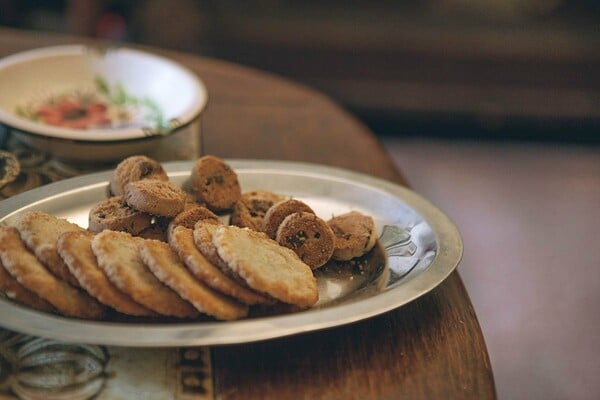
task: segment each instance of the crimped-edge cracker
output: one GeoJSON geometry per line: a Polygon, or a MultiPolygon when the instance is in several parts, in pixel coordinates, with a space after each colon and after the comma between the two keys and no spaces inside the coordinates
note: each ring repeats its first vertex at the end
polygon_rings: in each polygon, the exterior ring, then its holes
{"type": "Polygon", "coordinates": [[[147,228],[152,224],[152,217],[150,214],[136,210],[128,206],[124,200],[123,196],[114,196],[101,201],[93,206],[90,210],[88,218],[88,230],[95,232],[99,232],[106,230],[125,231],[135,235],[147,228]]]}
{"type": "Polygon", "coordinates": [[[133,301],[130,297],[119,290],[110,282],[98,265],[97,260],[92,250],[91,245],[93,234],[85,232],[65,232],[60,237],[57,244],[59,254],[63,259],[71,272],[77,279],[81,287],[87,291],[90,295],[98,300],[102,303],[124,314],[135,316],[155,316],[156,314],[143,306],[133,301]]]}
{"type": "Polygon", "coordinates": [[[331,257],[334,250],[335,236],[332,230],[325,221],[312,213],[306,212],[297,212],[289,215],[282,221],[278,228],[276,236],[276,241],[280,244],[293,250],[300,258],[304,262],[313,269],[315,269],[325,264],[331,257]]]}
{"type": "Polygon", "coordinates": [[[126,158],[119,163],[115,169],[110,184],[111,193],[116,196],[123,194],[125,187],[128,183],[144,179],[152,179],[166,181],[168,180],[168,176],[159,162],[143,155],[135,155],[126,158]]]}
{"type": "Polygon", "coordinates": [[[213,236],[213,242],[217,248],[220,257],[252,288],[258,291],[263,292],[282,302],[297,305],[301,307],[310,307],[318,301],[318,292],[316,280],[310,267],[301,261],[293,251],[280,245],[262,233],[256,232],[250,229],[244,229],[233,226],[218,226],[213,236]]]}
{"type": "Polygon", "coordinates": [[[245,317],[248,313],[248,306],[241,304],[210,288],[195,278],[169,246],[168,244],[159,241],[145,240],[140,243],[139,250],[141,258],[157,278],[176,292],[184,299],[190,302],[199,311],[220,320],[233,320],[245,317]]]}
{"type": "Polygon", "coordinates": [[[214,289],[234,298],[243,303],[248,305],[261,304],[266,302],[265,297],[241,285],[233,279],[228,276],[216,266],[209,261],[196,246],[194,242],[193,231],[183,226],[177,226],[170,232],[169,239],[169,243],[171,247],[195,277],[214,289]]]}
{"type": "Polygon", "coordinates": [[[246,281],[240,277],[238,273],[231,269],[229,265],[220,257],[216,247],[213,242],[213,235],[218,225],[210,224],[200,220],[195,226],[193,234],[194,242],[198,249],[204,256],[210,262],[226,275],[234,281],[240,286],[255,294],[253,302],[256,304],[265,304],[274,303],[274,299],[264,293],[258,293],[248,285],[246,281]]]}
{"type": "Polygon", "coordinates": [[[105,314],[104,307],[85,293],[59,279],[48,271],[26,247],[16,229],[12,227],[0,227],[0,260],[8,272],[23,286],[48,302],[60,313],[66,316],[87,319],[101,319],[105,314]]]}
{"type": "Polygon", "coordinates": [[[9,273],[4,267],[0,260],[0,291],[4,293],[6,297],[15,301],[31,307],[40,311],[51,312],[55,309],[46,301],[41,298],[33,292],[27,289],[23,286],[13,277],[9,273]]]}
{"type": "Polygon", "coordinates": [[[149,179],[145,179],[129,183],[125,187],[123,196],[127,204],[134,209],[148,213],[156,216],[169,217],[174,217],[183,210],[186,202],[186,195],[184,191],[172,182],[149,179]]]}
{"type": "Polygon", "coordinates": [[[286,198],[278,194],[263,190],[255,190],[248,192],[244,192],[240,198],[235,204],[231,216],[231,224],[240,227],[247,227],[257,231],[262,231],[264,217],[268,210],[275,204],[286,199],[286,198]]]}
{"type": "Polygon", "coordinates": [[[99,265],[109,279],[118,289],[127,294],[136,302],[162,315],[185,318],[198,316],[198,312],[192,305],[184,300],[175,292],[166,286],[156,278],[144,263],[139,254],[139,243],[145,239],[134,237],[127,233],[106,230],[97,234],[92,241],[92,249],[97,259],[99,265]]]}
{"type": "Polygon", "coordinates": [[[233,169],[223,160],[217,157],[210,155],[206,155],[198,159],[192,168],[190,181],[198,202],[204,204],[210,209],[215,212],[230,210],[241,195],[241,190],[237,175],[233,169]]]}
{"type": "Polygon", "coordinates": [[[336,237],[333,258],[339,260],[347,260],[364,255],[373,248],[377,240],[377,235],[373,218],[356,211],[352,211],[334,217],[327,222],[332,229],[336,237]]]}
{"type": "Polygon", "coordinates": [[[279,226],[288,215],[298,212],[306,212],[314,214],[314,211],[305,203],[296,199],[288,199],[274,204],[274,205],[269,208],[264,216],[262,229],[270,238],[275,240],[279,226]]]}
{"type": "Polygon", "coordinates": [[[77,281],[71,274],[63,261],[58,254],[56,245],[58,238],[63,232],[72,231],[85,231],[84,229],[75,224],[40,211],[29,211],[18,216],[15,225],[27,246],[44,265],[54,274],[61,279],[76,287],[79,286],[77,281]]]}

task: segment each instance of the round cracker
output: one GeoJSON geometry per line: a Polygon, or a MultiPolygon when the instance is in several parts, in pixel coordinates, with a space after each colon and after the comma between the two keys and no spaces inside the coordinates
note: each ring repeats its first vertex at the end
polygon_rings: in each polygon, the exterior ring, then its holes
{"type": "Polygon", "coordinates": [[[16,280],[5,268],[0,260],[0,289],[4,294],[8,298],[38,310],[41,311],[50,312],[55,311],[51,304],[41,298],[33,292],[27,289],[16,280]]]}
{"type": "Polygon", "coordinates": [[[248,286],[247,282],[234,271],[230,267],[219,255],[216,247],[213,242],[213,235],[218,225],[210,224],[200,220],[195,226],[193,234],[195,244],[198,249],[204,256],[211,263],[226,275],[236,282],[241,286],[254,293],[258,296],[257,300],[257,304],[270,304],[275,302],[275,300],[264,293],[258,293],[248,286]]]}
{"type": "Polygon", "coordinates": [[[245,317],[248,313],[248,306],[239,303],[208,287],[195,278],[166,243],[153,240],[146,240],[140,243],[139,252],[141,257],[144,262],[158,279],[175,291],[184,299],[188,301],[199,311],[220,320],[233,320],[245,317]]]}
{"type": "Polygon", "coordinates": [[[128,296],[116,288],[108,279],[98,265],[97,260],[92,250],[91,244],[93,235],[85,232],[65,232],[60,237],[57,243],[58,251],[68,267],[71,273],[75,276],[82,288],[86,290],[90,295],[98,300],[102,303],[124,314],[135,316],[156,316],[156,314],[145,307],[135,302],[128,296]]]}
{"type": "Polygon", "coordinates": [[[144,263],[139,254],[138,247],[140,242],[144,240],[124,232],[104,231],[97,234],[92,241],[92,249],[97,259],[98,264],[112,283],[120,290],[128,295],[136,302],[162,315],[185,318],[190,317],[196,317],[198,313],[194,307],[183,299],[175,292],[166,286],[156,278],[144,263]]]}
{"type": "Polygon", "coordinates": [[[193,231],[183,226],[177,226],[170,232],[169,243],[171,247],[195,277],[214,289],[234,298],[245,304],[251,305],[264,303],[268,300],[263,296],[241,285],[208,260],[196,246],[194,240],[193,231]]]}
{"type": "Polygon", "coordinates": [[[12,227],[0,227],[0,260],[8,272],[23,286],[48,302],[60,313],[66,316],[87,319],[100,319],[106,314],[103,306],[85,293],[73,287],[67,283],[59,279],[47,270],[27,248],[21,239],[18,230],[12,227]]]}
{"type": "Polygon", "coordinates": [[[58,254],[56,244],[59,237],[62,233],[70,231],[85,231],[84,229],[75,224],[40,211],[32,211],[21,214],[15,221],[15,225],[27,246],[35,255],[54,275],[75,287],[79,286],[78,282],[72,275],[66,265],[58,254]]]}
{"type": "Polygon", "coordinates": [[[377,240],[377,235],[374,221],[371,217],[356,211],[353,211],[334,217],[327,222],[331,228],[336,237],[333,258],[339,260],[349,260],[353,258],[362,256],[371,250],[374,246],[377,240]]]}
{"type": "Polygon", "coordinates": [[[265,293],[282,302],[297,305],[301,307],[311,307],[318,299],[318,293],[316,280],[309,266],[302,262],[293,251],[280,245],[262,233],[256,232],[250,229],[244,229],[233,226],[218,226],[213,236],[213,242],[217,249],[220,257],[253,289],[265,293]]]}

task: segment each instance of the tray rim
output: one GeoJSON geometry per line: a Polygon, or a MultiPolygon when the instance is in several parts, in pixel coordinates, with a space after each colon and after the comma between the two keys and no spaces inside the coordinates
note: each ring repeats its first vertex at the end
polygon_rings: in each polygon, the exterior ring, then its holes
{"type": "MultiPolygon", "coordinates": [[[[290,161],[271,160],[225,159],[235,170],[267,170],[303,174],[328,179],[337,179],[378,189],[398,198],[415,211],[431,226],[439,246],[433,260],[427,268],[400,286],[361,300],[327,308],[308,310],[298,313],[226,322],[222,321],[190,323],[121,323],[81,320],[46,314],[0,298],[0,326],[27,334],[77,343],[138,347],[167,347],[234,344],[248,343],[346,325],[382,314],[407,304],[429,292],[442,283],[456,268],[462,258],[463,250],[462,238],[455,224],[441,210],[428,200],[412,190],[389,181],[359,172],[320,164],[290,161]],[[398,289],[402,290],[402,296],[398,296],[398,289]]],[[[39,187],[0,201],[0,222],[26,207],[34,207],[37,202],[45,202],[55,196],[66,196],[72,191],[107,185],[113,170],[107,170],[66,179],[39,187]]],[[[161,163],[169,175],[183,175],[190,172],[194,160],[165,162],[161,163]]]]}

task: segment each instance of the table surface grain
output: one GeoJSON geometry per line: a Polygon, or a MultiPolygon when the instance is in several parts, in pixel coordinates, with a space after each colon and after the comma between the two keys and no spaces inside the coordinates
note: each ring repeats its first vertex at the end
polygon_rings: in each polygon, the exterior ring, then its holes
{"type": "MultiPolygon", "coordinates": [[[[485,342],[472,305],[458,273],[454,272],[436,289],[407,305],[379,316],[346,326],[251,344],[212,347],[214,398],[219,399],[424,399],[492,399],[496,398],[493,377],[485,342]]],[[[263,72],[217,60],[159,49],[150,49],[180,62],[198,74],[206,85],[209,93],[209,103],[203,119],[203,152],[222,157],[291,160],[331,165],[373,175],[403,185],[407,183],[375,136],[354,117],[326,97],[303,86],[263,72]]],[[[87,42],[99,43],[88,39],[0,28],[0,57],[29,49],[50,45],[87,42]]]]}

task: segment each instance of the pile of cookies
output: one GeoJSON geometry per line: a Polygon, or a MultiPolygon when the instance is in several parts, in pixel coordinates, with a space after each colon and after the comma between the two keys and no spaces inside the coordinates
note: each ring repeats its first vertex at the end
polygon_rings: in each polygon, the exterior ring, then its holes
{"type": "Polygon", "coordinates": [[[242,192],[236,172],[223,160],[214,156],[204,156],[196,161],[190,175],[190,190],[186,191],[173,183],[159,163],[145,156],[132,156],[122,161],[115,170],[109,185],[110,196],[98,202],[89,212],[88,229],[42,212],[32,211],[20,214],[11,227],[0,225],[0,289],[7,297],[36,309],[84,319],[107,319],[116,312],[130,316],[195,318],[202,314],[221,320],[235,320],[247,316],[251,306],[285,304],[299,310],[310,307],[318,301],[317,281],[312,271],[326,264],[330,259],[347,260],[364,255],[372,249],[377,239],[373,218],[357,212],[343,214],[326,221],[317,216],[309,206],[302,201],[267,191],[242,192]],[[221,222],[228,214],[230,218],[228,225],[221,222]]]}

